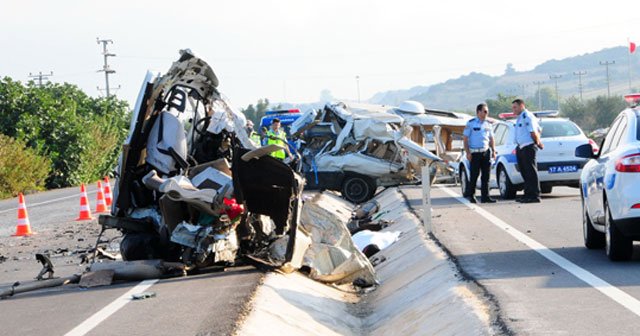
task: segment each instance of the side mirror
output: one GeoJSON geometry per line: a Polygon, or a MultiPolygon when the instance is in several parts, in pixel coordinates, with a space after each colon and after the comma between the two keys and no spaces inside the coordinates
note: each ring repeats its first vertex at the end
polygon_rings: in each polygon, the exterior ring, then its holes
{"type": "Polygon", "coordinates": [[[577,147],[576,147],[575,151],[575,155],[576,157],[585,158],[595,158],[596,156],[593,152],[593,147],[589,144],[584,144],[577,147]]]}

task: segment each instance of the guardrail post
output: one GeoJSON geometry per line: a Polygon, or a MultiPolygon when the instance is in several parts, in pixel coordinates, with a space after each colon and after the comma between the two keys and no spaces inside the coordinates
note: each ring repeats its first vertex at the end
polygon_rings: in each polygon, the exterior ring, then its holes
{"type": "Polygon", "coordinates": [[[430,183],[429,165],[422,166],[422,194],[423,216],[423,223],[426,233],[428,234],[432,232],[431,213],[430,183]]]}

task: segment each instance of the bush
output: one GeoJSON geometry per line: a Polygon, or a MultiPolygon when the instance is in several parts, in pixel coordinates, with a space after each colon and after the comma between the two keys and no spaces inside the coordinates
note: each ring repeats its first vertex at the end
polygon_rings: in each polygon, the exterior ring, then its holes
{"type": "Polygon", "coordinates": [[[48,158],[38,155],[35,150],[29,148],[21,141],[0,134],[0,198],[4,198],[16,196],[20,192],[40,190],[44,190],[45,180],[49,174],[51,166],[51,162],[48,158]]]}
{"type": "Polygon", "coordinates": [[[0,80],[0,133],[22,140],[28,146],[51,160],[52,168],[46,182],[46,188],[65,187],[96,180],[108,173],[114,168],[120,147],[126,135],[130,115],[127,103],[114,97],[104,98],[91,98],[73,84],[49,84],[37,86],[31,82],[27,86],[6,77],[0,80]]]}

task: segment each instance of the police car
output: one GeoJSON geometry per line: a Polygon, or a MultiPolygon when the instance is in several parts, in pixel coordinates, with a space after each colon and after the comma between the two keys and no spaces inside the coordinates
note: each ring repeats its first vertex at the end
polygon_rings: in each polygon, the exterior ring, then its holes
{"type": "MultiPolygon", "coordinates": [[[[303,115],[299,109],[285,109],[283,110],[274,110],[266,111],[265,116],[261,117],[259,129],[256,131],[263,137],[265,136],[265,132],[269,129],[271,124],[274,119],[279,118],[281,127],[287,135],[287,139],[291,139],[290,129],[290,125],[303,115]]],[[[288,143],[290,150],[298,150],[299,145],[289,140],[288,143]]]]}
{"type": "Polygon", "coordinates": [[[595,154],[586,146],[581,146],[575,149],[575,155],[589,160],[584,167],[580,178],[582,203],[583,233],[585,246],[590,249],[605,247],[607,256],[613,261],[626,260],[631,258],[633,250],[633,240],[640,240],[640,109],[637,105],[640,101],[640,94],[624,96],[632,106],[621,112],[613,122],[602,144],[600,153],[595,154]]]}
{"type": "MultiPolygon", "coordinates": [[[[541,139],[545,147],[537,152],[538,174],[541,187],[541,193],[551,193],[554,186],[561,186],[578,187],[581,170],[588,160],[574,156],[576,147],[585,144],[589,145],[593,152],[597,151],[598,145],[588,138],[576,124],[566,118],[557,118],[558,111],[540,111],[532,113],[538,117],[542,130],[541,139]]],[[[504,113],[499,115],[500,120],[496,120],[494,124],[494,138],[497,156],[491,167],[490,188],[498,188],[503,199],[514,199],[518,190],[522,190],[524,181],[520,173],[516,158],[515,123],[516,114],[510,113],[504,113]]],[[[465,155],[460,164],[459,171],[462,190],[464,191],[470,175],[470,164],[465,155]]],[[[480,188],[480,178],[476,186],[480,188]]]]}

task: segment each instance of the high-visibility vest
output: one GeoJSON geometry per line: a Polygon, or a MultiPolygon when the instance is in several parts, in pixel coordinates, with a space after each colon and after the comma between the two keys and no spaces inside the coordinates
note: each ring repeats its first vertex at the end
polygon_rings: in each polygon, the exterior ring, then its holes
{"type": "Polygon", "coordinates": [[[252,130],[249,136],[249,137],[256,145],[261,146],[261,139],[260,134],[252,130]]]}
{"type": "MultiPolygon", "coordinates": [[[[267,145],[275,144],[283,147],[287,145],[286,135],[284,131],[280,131],[277,133],[269,129],[266,134],[267,136],[267,145]]],[[[285,154],[285,150],[279,150],[271,153],[270,155],[278,159],[284,160],[286,156],[285,154]]]]}

